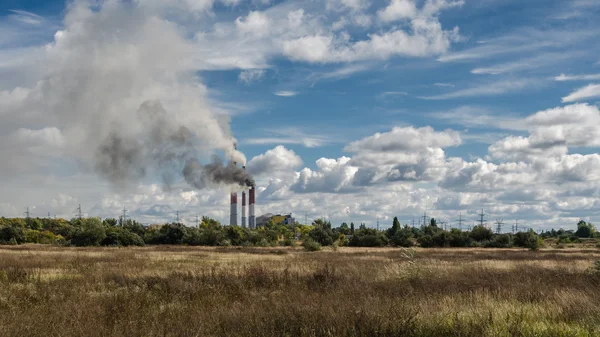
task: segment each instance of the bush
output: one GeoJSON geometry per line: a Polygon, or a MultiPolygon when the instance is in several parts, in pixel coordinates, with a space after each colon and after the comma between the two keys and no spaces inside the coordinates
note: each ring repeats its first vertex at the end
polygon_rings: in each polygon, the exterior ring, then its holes
{"type": "Polygon", "coordinates": [[[532,230],[526,232],[520,232],[515,234],[514,239],[514,245],[520,247],[528,248],[532,250],[536,250],[543,246],[543,240],[532,230]]]}
{"type": "Polygon", "coordinates": [[[512,247],[512,238],[510,234],[498,234],[493,237],[492,240],[489,241],[484,244],[484,247],[493,248],[508,248],[512,247]]]}
{"type": "Polygon", "coordinates": [[[296,241],[290,238],[286,238],[286,239],[279,242],[279,245],[284,246],[291,247],[295,247],[297,246],[296,241]]]}
{"type": "Polygon", "coordinates": [[[414,244],[412,238],[413,237],[412,232],[404,230],[399,230],[401,231],[398,231],[391,237],[390,242],[392,245],[402,247],[412,247],[414,244]]]}
{"type": "Polygon", "coordinates": [[[0,229],[0,244],[21,244],[26,242],[26,238],[22,227],[8,226],[0,229]]]}
{"type": "Polygon", "coordinates": [[[71,239],[71,244],[78,246],[96,246],[100,245],[102,241],[106,238],[106,231],[99,218],[89,218],[87,219],[82,219],[79,227],[75,231],[71,239]]]}
{"type": "Polygon", "coordinates": [[[470,234],[471,238],[476,241],[489,241],[492,239],[493,233],[490,229],[482,225],[478,225],[473,228],[470,234]]]}
{"type": "Polygon", "coordinates": [[[328,246],[332,245],[335,240],[334,239],[335,234],[329,229],[327,229],[320,227],[315,227],[309,232],[308,236],[313,240],[317,242],[321,245],[324,246],[328,246]]]}
{"type": "Polygon", "coordinates": [[[102,240],[101,245],[106,246],[144,246],[145,244],[143,239],[137,234],[133,233],[126,229],[118,227],[107,227],[106,230],[106,237],[102,240]]]}
{"type": "Polygon", "coordinates": [[[303,241],[302,246],[303,247],[305,251],[310,251],[310,252],[314,251],[318,251],[321,250],[321,245],[317,242],[311,238],[309,237],[303,241]]]}

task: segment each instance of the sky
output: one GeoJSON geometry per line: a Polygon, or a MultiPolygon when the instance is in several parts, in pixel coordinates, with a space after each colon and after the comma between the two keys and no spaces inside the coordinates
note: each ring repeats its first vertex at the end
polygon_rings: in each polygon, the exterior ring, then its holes
{"type": "Polygon", "coordinates": [[[199,165],[236,158],[257,181],[256,213],[292,213],[298,220],[324,218],[337,225],[343,222],[390,225],[396,215],[403,224],[418,220],[424,213],[455,227],[460,216],[472,225],[482,209],[489,224],[503,218],[506,230],[515,222],[535,229],[574,228],[578,220],[600,221],[600,42],[600,2],[593,0],[554,1],[486,0],[315,0],[293,1],[261,0],[75,0],[5,0],[0,3],[0,157],[0,216],[22,216],[28,207],[32,216],[73,217],[79,204],[87,216],[118,217],[126,207],[129,217],[148,224],[174,220],[178,211],[183,222],[192,226],[196,215],[206,215],[228,223],[230,184],[191,181],[183,169],[192,160],[199,165]]]}

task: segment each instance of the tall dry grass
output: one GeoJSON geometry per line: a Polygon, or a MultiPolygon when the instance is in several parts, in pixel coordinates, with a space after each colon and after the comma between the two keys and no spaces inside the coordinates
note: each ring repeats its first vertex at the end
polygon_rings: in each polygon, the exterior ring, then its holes
{"type": "Polygon", "coordinates": [[[0,336],[595,336],[600,335],[600,276],[588,270],[600,256],[597,250],[568,249],[533,252],[522,250],[418,249],[413,256],[399,249],[377,249],[349,248],[311,253],[296,249],[153,247],[120,249],[116,248],[63,248],[43,246],[20,246],[0,248],[0,336]]]}

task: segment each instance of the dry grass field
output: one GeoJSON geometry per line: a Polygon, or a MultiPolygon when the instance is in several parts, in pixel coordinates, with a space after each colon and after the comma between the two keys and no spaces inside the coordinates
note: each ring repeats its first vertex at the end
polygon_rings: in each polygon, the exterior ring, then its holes
{"type": "Polygon", "coordinates": [[[336,251],[307,252],[292,248],[196,248],[184,246],[132,248],[69,248],[25,245],[0,247],[0,336],[384,336],[600,336],[600,276],[592,268],[600,253],[597,249],[567,249],[538,251],[477,249],[414,249],[414,256],[402,249],[341,248],[336,251]]]}

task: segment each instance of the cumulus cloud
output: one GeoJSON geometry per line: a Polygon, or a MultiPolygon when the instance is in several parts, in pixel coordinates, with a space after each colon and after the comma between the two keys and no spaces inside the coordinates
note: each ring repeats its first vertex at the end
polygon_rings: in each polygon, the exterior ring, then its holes
{"type": "Polygon", "coordinates": [[[574,104],[563,107],[559,107],[538,112],[524,119],[522,124],[529,129],[529,137],[517,136],[510,136],[500,140],[490,146],[489,153],[493,158],[502,159],[527,161],[531,158],[545,158],[566,155],[569,147],[595,147],[600,146],[600,133],[595,126],[600,122],[600,111],[598,107],[585,104],[574,104]]]}
{"type": "Polygon", "coordinates": [[[268,33],[269,29],[269,18],[263,13],[256,11],[251,11],[245,18],[239,17],[236,19],[235,24],[238,30],[242,34],[249,34],[257,36],[263,36],[268,33]]]}
{"type": "Polygon", "coordinates": [[[249,173],[259,176],[262,175],[274,175],[287,174],[300,167],[303,163],[302,159],[294,151],[287,149],[284,146],[280,145],[272,149],[267,151],[263,154],[253,157],[246,166],[249,173]]]}
{"type": "Polygon", "coordinates": [[[562,98],[562,102],[573,102],[585,100],[592,98],[600,97],[600,84],[590,84],[586,86],[578,89],[573,92],[569,95],[562,98]]]}
{"type": "Polygon", "coordinates": [[[351,159],[347,157],[342,157],[337,159],[321,158],[315,162],[319,170],[312,170],[309,168],[304,168],[298,173],[294,184],[289,188],[296,193],[306,193],[323,192],[327,193],[342,192],[347,192],[353,189],[352,184],[352,180],[357,168],[347,165],[351,159]]]}
{"type": "Polygon", "coordinates": [[[411,0],[392,0],[386,8],[378,12],[378,16],[385,22],[394,21],[402,19],[409,19],[415,17],[417,14],[417,8],[415,3],[411,0]]]}

